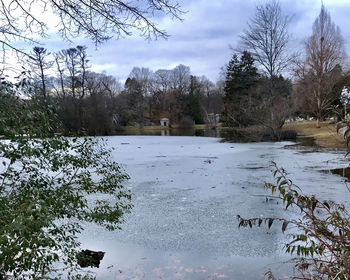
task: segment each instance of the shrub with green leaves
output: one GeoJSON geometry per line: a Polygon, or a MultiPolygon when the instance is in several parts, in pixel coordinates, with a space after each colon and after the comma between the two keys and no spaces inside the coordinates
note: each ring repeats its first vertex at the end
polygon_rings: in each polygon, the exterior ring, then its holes
{"type": "MultiPolygon", "coordinates": [[[[320,200],[316,196],[303,194],[299,187],[294,184],[287,176],[285,169],[276,167],[278,166],[273,161],[274,172],[274,176],[276,180],[276,184],[266,183],[265,186],[274,195],[283,201],[286,209],[291,207],[300,210],[300,216],[296,219],[287,219],[274,217],[245,219],[239,216],[238,217],[239,226],[247,227],[260,226],[264,222],[270,228],[274,221],[281,222],[283,233],[293,226],[294,230],[287,235],[291,239],[285,246],[286,252],[297,256],[293,259],[298,272],[292,279],[332,279],[343,280],[350,279],[350,216],[345,206],[331,201],[320,200]]],[[[275,279],[270,270],[266,275],[270,279],[275,279]]]]}
{"type": "Polygon", "coordinates": [[[77,236],[83,229],[82,224],[86,222],[95,223],[109,230],[119,229],[125,213],[129,212],[132,206],[130,193],[122,184],[128,177],[112,158],[111,151],[104,140],[89,137],[81,138],[68,138],[54,134],[56,130],[53,110],[49,107],[41,108],[39,104],[29,99],[18,98],[18,94],[29,90],[25,81],[15,84],[2,80],[0,87],[0,134],[3,138],[0,143],[0,277],[43,279],[58,277],[59,273],[52,273],[54,268],[58,263],[61,268],[68,269],[68,277],[73,277],[77,269],[77,255],[80,250],[77,236]]]}

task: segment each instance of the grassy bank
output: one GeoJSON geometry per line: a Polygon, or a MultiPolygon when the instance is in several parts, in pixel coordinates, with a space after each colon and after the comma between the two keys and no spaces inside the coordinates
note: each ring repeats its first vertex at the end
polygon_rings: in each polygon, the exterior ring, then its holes
{"type": "Polygon", "coordinates": [[[342,135],[337,133],[336,124],[330,124],[327,122],[321,122],[321,128],[316,128],[316,121],[305,121],[303,122],[298,122],[288,123],[283,126],[283,130],[295,130],[299,136],[307,136],[314,137],[317,145],[321,147],[329,148],[344,149],[346,148],[345,142],[342,135]]]}
{"type": "MultiPolygon", "coordinates": [[[[206,129],[208,128],[206,124],[196,124],[196,125],[185,127],[178,125],[173,125],[170,127],[163,126],[159,125],[146,126],[140,127],[142,126],[127,126],[123,128],[126,131],[131,133],[131,132],[150,131],[155,131],[173,129],[189,128],[200,129],[206,129]]],[[[220,122],[217,126],[217,127],[221,127],[222,125],[220,122]]]]}

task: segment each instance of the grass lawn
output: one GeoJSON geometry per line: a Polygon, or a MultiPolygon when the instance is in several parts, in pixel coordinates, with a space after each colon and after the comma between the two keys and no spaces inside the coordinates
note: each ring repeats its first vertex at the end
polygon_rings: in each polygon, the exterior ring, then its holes
{"type": "MultiPolygon", "coordinates": [[[[170,127],[163,126],[159,125],[155,125],[151,126],[142,126],[144,127],[138,126],[126,126],[124,129],[129,132],[138,132],[142,130],[144,131],[161,130],[166,130],[170,129],[170,127]]],[[[193,126],[191,126],[195,129],[206,129],[208,128],[206,124],[197,124],[193,126]]],[[[171,128],[184,128],[182,126],[178,125],[172,125],[171,128]]],[[[222,124],[220,123],[216,126],[218,127],[222,127],[222,124]]]]}
{"type": "Polygon", "coordinates": [[[337,133],[336,124],[330,124],[327,122],[321,122],[321,128],[316,128],[316,121],[303,121],[305,122],[300,122],[286,123],[283,127],[284,130],[295,130],[299,136],[307,136],[314,137],[317,145],[321,147],[330,148],[345,149],[346,147],[345,142],[342,135],[337,133]]]}

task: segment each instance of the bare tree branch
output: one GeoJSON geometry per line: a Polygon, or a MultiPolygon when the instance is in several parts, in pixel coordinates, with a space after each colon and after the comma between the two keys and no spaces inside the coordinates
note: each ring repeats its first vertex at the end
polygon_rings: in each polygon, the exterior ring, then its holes
{"type": "Polygon", "coordinates": [[[341,35],[340,30],[334,23],[325,7],[322,5],[320,13],[313,25],[313,30],[312,34],[305,43],[305,47],[306,59],[302,62],[297,70],[297,75],[299,78],[299,84],[305,88],[305,94],[308,101],[308,105],[317,119],[317,125],[319,128],[319,123],[325,113],[336,98],[336,96],[332,90],[337,81],[341,78],[342,66],[345,59],[344,40],[341,35]]]}
{"type": "Polygon", "coordinates": [[[44,37],[48,36],[48,19],[38,16],[42,13],[51,12],[57,16],[59,32],[62,37],[67,41],[79,36],[84,36],[90,39],[97,45],[113,37],[118,38],[129,36],[135,31],[146,39],[167,38],[168,34],[160,28],[154,19],[164,14],[170,15],[173,18],[182,20],[180,17],[183,12],[177,2],[168,0],[145,0],[141,1],[133,0],[128,1],[114,0],[0,0],[0,43],[4,49],[11,49],[18,51],[14,46],[13,41],[20,41],[33,42],[37,36],[44,37]]]}
{"type": "Polygon", "coordinates": [[[260,5],[256,7],[256,11],[254,16],[248,23],[248,28],[241,37],[241,42],[243,50],[248,50],[262,67],[269,77],[277,76],[288,67],[293,57],[288,49],[288,44],[290,37],[288,33],[288,25],[290,22],[291,18],[283,14],[279,4],[276,0],[272,0],[264,5],[260,5]]]}

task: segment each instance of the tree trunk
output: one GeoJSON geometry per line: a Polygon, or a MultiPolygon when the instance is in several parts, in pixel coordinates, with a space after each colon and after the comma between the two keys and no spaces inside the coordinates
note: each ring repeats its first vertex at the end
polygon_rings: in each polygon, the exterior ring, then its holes
{"type": "Polygon", "coordinates": [[[316,128],[320,128],[320,123],[322,114],[321,99],[321,81],[319,81],[318,84],[317,95],[316,93],[317,99],[317,117],[316,128]]]}

